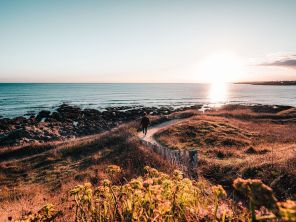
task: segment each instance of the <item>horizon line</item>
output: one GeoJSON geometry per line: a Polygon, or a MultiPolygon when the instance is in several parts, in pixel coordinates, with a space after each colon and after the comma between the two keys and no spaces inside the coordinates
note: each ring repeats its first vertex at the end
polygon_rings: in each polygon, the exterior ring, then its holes
{"type": "MultiPolygon", "coordinates": [[[[210,82],[0,82],[0,84],[213,84],[210,82]]],[[[232,83],[234,84],[237,83],[242,83],[261,82],[287,82],[296,81],[296,80],[262,80],[258,81],[254,80],[250,80],[252,81],[243,81],[225,82],[222,83],[232,83]]]]}

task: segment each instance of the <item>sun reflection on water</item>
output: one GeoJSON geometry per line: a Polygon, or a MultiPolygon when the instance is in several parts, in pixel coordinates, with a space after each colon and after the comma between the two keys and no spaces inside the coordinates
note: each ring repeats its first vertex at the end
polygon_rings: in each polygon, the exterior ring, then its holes
{"type": "Polygon", "coordinates": [[[227,87],[226,83],[220,82],[215,82],[210,85],[209,92],[208,96],[209,98],[210,103],[214,105],[219,105],[223,104],[227,102],[227,87]]]}

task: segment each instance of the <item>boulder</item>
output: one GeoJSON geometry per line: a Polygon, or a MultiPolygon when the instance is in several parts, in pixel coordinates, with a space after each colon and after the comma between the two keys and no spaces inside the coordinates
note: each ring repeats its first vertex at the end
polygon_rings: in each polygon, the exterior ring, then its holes
{"type": "Polygon", "coordinates": [[[22,128],[23,129],[17,129],[0,138],[0,144],[3,145],[11,145],[15,143],[17,141],[19,141],[24,138],[30,138],[31,136],[31,135],[26,129],[22,128]]]}
{"type": "Polygon", "coordinates": [[[51,114],[51,118],[57,120],[58,121],[62,121],[62,115],[58,112],[54,112],[51,114]]]}
{"type": "Polygon", "coordinates": [[[36,117],[36,121],[40,122],[43,118],[48,118],[49,117],[51,112],[47,110],[44,110],[40,111],[36,117]]]}
{"type": "Polygon", "coordinates": [[[57,111],[62,117],[62,121],[67,119],[76,120],[80,117],[82,116],[82,111],[79,107],[67,105],[68,104],[62,104],[57,110],[57,111]]]}

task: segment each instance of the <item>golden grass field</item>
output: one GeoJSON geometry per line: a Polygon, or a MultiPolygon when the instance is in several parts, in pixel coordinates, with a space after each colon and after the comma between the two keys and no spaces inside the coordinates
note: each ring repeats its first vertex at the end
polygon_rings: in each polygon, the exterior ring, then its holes
{"type": "MultiPolygon", "coordinates": [[[[205,208],[203,212],[207,214],[214,205],[211,192],[213,185],[222,184],[228,193],[228,198],[220,200],[225,209],[232,209],[237,218],[245,218],[247,222],[249,215],[244,197],[233,193],[232,183],[237,177],[248,178],[258,178],[271,187],[279,200],[295,199],[296,169],[296,120],[295,109],[285,110],[277,112],[258,112],[245,107],[226,107],[215,111],[210,111],[203,114],[195,110],[183,112],[166,117],[153,117],[153,123],[159,122],[174,118],[187,117],[187,119],[178,124],[163,130],[156,135],[156,139],[161,143],[173,149],[185,149],[193,147],[198,150],[198,169],[199,179],[203,184],[203,191],[208,204],[202,203],[205,208]]],[[[69,191],[77,185],[89,182],[94,188],[102,184],[103,179],[109,178],[115,185],[126,184],[133,178],[144,175],[144,166],[151,166],[171,177],[176,167],[148,149],[142,144],[137,136],[136,130],[138,123],[133,122],[118,127],[112,131],[62,142],[54,142],[36,145],[13,147],[4,147],[0,151],[0,221],[15,220],[38,210],[47,203],[54,204],[56,210],[62,212],[55,221],[74,221],[73,204],[69,191]],[[106,172],[106,167],[111,164],[120,166],[122,170],[120,176],[110,178],[106,172]]],[[[215,215],[211,213],[208,218],[215,219],[215,215]]]]}
{"type": "Polygon", "coordinates": [[[160,143],[172,149],[184,149],[193,148],[197,150],[199,162],[198,171],[199,175],[203,176],[213,182],[222,184],[226,187],[231,187],[232,182],[236,177],[251,178],[259,178],[272,187],[279,198],[283,199],[290,198],[296,199],[296,132],[295,109],[286,110],[281,112],[272,114],[268,113],[257,113],[246,108],[242,109],[231,110],[225,109],[220,110],[195,116],[187,120],[159,132],[155,136],[160,143]]]}
{"type": "Polygon", "coordinates": [[[0,153],[1,158],[0,169],[0,221],[7,221],[8,216],[16,219],[22,215],[35,210],[47,203],[55,203],[58,207],[63,208],[68,197],[67,191],[74,186],[80,183],[89,182],[96,186],[105,176],[104,169],[110,164],[116,164],[122,167],[124,171],[123,178],[129,179],[135,176],[143,174],[145,165],[153,166],[166,172],[175,168],[165,161],[157,155],[146,150],[135,135],[135,130],[128,129],[128,126],[123,126],[112,131],[92,136],[72,140],[65,142],[56,142],[35,146],[10,148],[2,149],[0,153]]]}

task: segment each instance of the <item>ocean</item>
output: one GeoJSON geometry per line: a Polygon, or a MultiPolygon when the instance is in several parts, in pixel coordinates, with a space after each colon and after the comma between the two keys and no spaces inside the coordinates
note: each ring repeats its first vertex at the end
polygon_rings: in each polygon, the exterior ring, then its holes
{"type": "Polygon", "coordinates": [[[107,107],[122,106],[172,106],[176,107],[193,105],[197,104],[210,105],[231,103],[232,104],[256,104],[285,105],[296,106],[296,86],[276,86],[258,85],[236,84],[227,83],[227,84],[181,84],[155,84],[151,83],[135,84],[104,83],[92,84],[62,84],[0,83],[0,116],[5,117],[12,118],[17,116],[35,114],[44,109],[53,110],[63,103],[73,104],[85,108],[93,108],[101,110],[107,107]]]}

